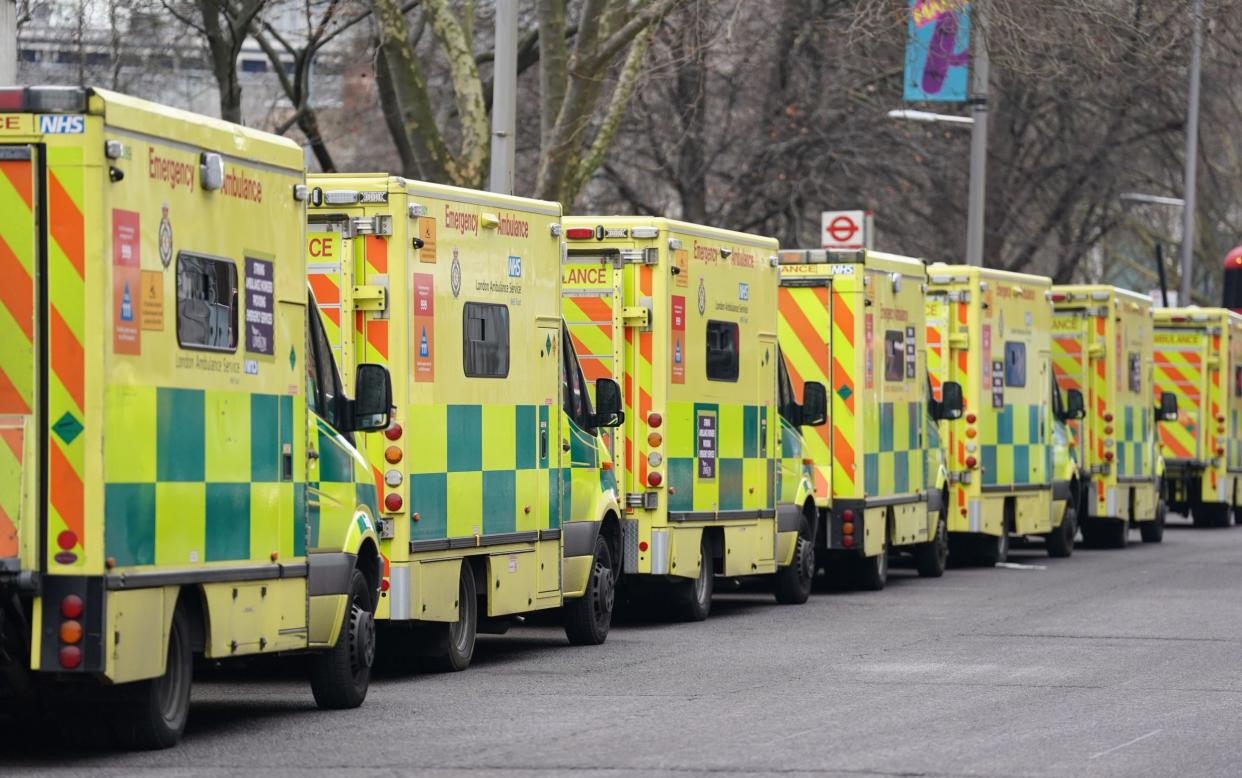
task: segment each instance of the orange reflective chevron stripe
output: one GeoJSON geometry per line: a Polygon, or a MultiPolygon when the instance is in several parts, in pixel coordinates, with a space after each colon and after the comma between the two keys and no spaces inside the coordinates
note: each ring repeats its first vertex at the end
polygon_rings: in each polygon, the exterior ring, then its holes
{"type": "Polygon", "coordinates": [[[24,265],[0,234],[0,279],[4,279],[0,286],[0,306],[4,307],[13,318],[18,327],[28,340],[32,340],[34,335],[34,294],[32,278],[24,265]]]}

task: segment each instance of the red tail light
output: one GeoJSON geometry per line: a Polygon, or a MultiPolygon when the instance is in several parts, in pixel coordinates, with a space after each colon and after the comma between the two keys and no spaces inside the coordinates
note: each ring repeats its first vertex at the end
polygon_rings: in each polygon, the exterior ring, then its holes
{"type": "Polygon", "coordinates": [[[855,512],[850,509],[844,509],[841,514],[841,518],[843,522],[853,522],[855,518],[855,512]]]}
{"type": "Polygon", "coordinates": [[[645,552],[649,549],[649,544],[645,541],[640,541],[638,545],[640,552],[645,552]]]}
{"type": "Polygon", "coordinates": [[[1111,423],[1113,420],[1113,414],[1109,413],[1105,413],[1103,418],[1106,423],[1111,423]]]}
{"type": "Polygon", "coordinates": [[[647,476],[647,482],[650,487],[657,487],[661,485],[663,480],[662,474],[657,471],[650,471],[647,476]]]}
{"type": "Polygon", "coordinates": [[[398,440],[401,436],[403,432],[401,425],[394,422],[383,432],[386,438],[392,441],[398,440]]]}
{"type": "Polygon", "coordinates": [[[595,229],[587,227],[574,227],[566,230],[566,237],[571,240],[581,240],[590,239],[595,236],[595,229]]]}
{"type": "Polygon", "coordinates": [[[970,424],[974,424],[977,419],[976,415],[972,413],[966,414],[965,420],[970,424]]]}
{"type": "Polygon", "coordinates": [[[60,609],[63,616],[67,619],[77,619],[81,617],[84,611],[84,606],[80,597],[75,594],[70,594],[63,598],[60,609]]]}
{"type": "Polygon", "coordinates": [[[1112,461],[1114,458],[1114,453],[1111,451],[1105,451],[1104,454],[1104,459],[1107,461],[1112,461]]]}
{"type": "Polygon", "coordinates": [[[395,492],[387,495],[384,501],[385,509],[390,512],[397,512],[401,510],[403,506],[403,499],[401,495],[395,492]]]}
{"type": "Polygon", "coordinates": [[[653,428],[659,428],[662,424],[662,415],[658,413],[653,412],[648,415],[647,420],[648,425],[653,428]]]}
{"type": "Polygon", "coordinates": [[[67,645],[60,648],[58,656],[59,662],[63,668],[72,670],[76,668],[81,664],[82,658],[82,653],[80,647],[73,645],[67,645]]]}
{"type": "Polygon", "coordinates": [[[968,468],[974,468],[978,465],[977,460],[974,456],[969,456],[965,459],[965,463],[968,468]]]}
{"type": "Polygon", "coordinates": [[[847,548],[853,547],[854,543],[854,538],[851,536],[844,536],[842,539],[842,545],[847,548]]]}

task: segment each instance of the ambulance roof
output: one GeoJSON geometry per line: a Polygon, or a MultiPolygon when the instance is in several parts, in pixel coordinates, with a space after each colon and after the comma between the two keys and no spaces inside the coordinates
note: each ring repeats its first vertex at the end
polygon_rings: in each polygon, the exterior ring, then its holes
{"type": "Polygon", "coordinates": [[[932,283],[941,284],[967,281],[973,278],[1001,282],[1021,283],[1050,288],[1052,283],[1049,277],[1015,272],[998,269],[966,265],[953,265],[937,262],[927,267],[928,274],[932,283]]]}
{"type": "Polygon", "coordinates": [[[391,193],[404,193],[411,196],[432,197],[447,201],[497,207],[511,210],[559,217],[562,212],[560,203],[556,202],[514,196],[409,179],[394,174],[379,172],[361,173],[312,174],[307,177],[311,185],[334,189],[382,190],[391,193]]]}
{"type": "Polygon", "coordinates": [[[620,227],[653,226],[671,233],[684,234],[710,239],[750,245],[777,252],[779,244],[776,239],[758,235],[729,230],[660,217],[627,216],[619,215],[580,215],[564,217],[565,223],[580,226],[601,224],[620,227]]]}
{"type": "MultiPolygon", "coordinates": [[[[1119,287],[1101,284],[1066,284],[1066,285],[1053,285],[1053,294],[1061,293],[1086,296],[1082,303],[1092,299],[1103,300],[1113,296],[1131,302],[1150,307],[1153,303],[1149,296],[1119,287]]],[[[1066,303],[1076,303],[1080,300],[1073,300],[1066,303]]]]}
{"type": "Polygon", "coordinates": [[[91,95],[102,100],[103,106],[102,114],[108,127],[179,142],[241,160],[251,160],[301,172],[304,168],[303,150],[290,139],[217,119],[102,89],[91,89],[91,95]]]}

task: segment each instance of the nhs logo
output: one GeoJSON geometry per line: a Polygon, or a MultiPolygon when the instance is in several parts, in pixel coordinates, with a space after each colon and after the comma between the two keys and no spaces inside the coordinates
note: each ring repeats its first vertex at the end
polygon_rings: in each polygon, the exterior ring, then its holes
{"type": "Polygon", "coordinates": [[[520,278],[522,274],[522,260],[520,256],[508,256],[508,276],[512,278],[520,278]]]}
{"type": "Polygon", "coordinates": [[[38,117],[39,123],[39,133],[44,134],[82,134],[84,130],[84,117],[80,115],[42,115],[38,117]]]}

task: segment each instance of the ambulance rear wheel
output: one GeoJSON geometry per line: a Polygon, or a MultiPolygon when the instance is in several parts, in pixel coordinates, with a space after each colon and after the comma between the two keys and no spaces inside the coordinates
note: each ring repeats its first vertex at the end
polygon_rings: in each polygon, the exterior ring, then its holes
{"type": "Polygon", "coordinates": [[[674,582],[672,604],[674,616],[683,621],[704,621],[710,613],[711,601],[714,585],[713,557],[708,536],[704,532],[700,546],[700,568],[698,576],[693,579],[680,579],[674,582]]]}
{"type": "Polygon", "coordinates": [[[432,672],[457,672],[466,669],[471,663],[476,642],[478,623],[478,601],[473,571],[468,563],[463,561],[461,565],[459,586],[458,617],[455,622],[425,622],[418,627],[422,637],[421,658],[423,667],[432,672]]]}
{"type": "Polygon", "coordinates": [[[123,684],[103,691],[114,696],[115,707],[110,712],[116,737],[120,744],[127,749],[142,750],[164,749],[174,746],[182,736],[188,719],[192,672],[192,656],[189,627],[182,612],[179,608],[174,615],[170,631],[165,673],[157,678],[123,684]]]}
{"type": "Polygon", "coordinates": [[[596,537],[593,559],[586,590],[582,597],[566,601],[564,608],[565,630],[570,643],[574,645],[598,645],[605,642],[611,625],[615,601],[617,574],[612,557],[612,552],[606,538],[602,534],[596,537]]]}
{"type": "Polygon", "coordinates": [[[775,599],[782,604],[802,604],[808,600],[811,592],[815,573],[815,558],[814,539],[805,517],[800,523],[793,559],[789,566],[780,567],[775,575],[775,599]]]}
{"type": "Polygon", "coordinates": [[[347,709],[359,707],[366,697],[375,656],[376,628],[373,613],[373,596],[365,576],[356,568],[352,571],[348,600],[336,645],[329,650],[313,655],[310,665],[310,677],[312,693],[318,706],[323,709],[347,709]]]}
{"type": "Polygon", "coordinates": [[[993,566],[1007,562],[1010,547],[1008,531],[1007,527],[1002,529],[1001,533],[997,536],[982,534],[976,537],[976,557],[980,566],[993,566]]]}
{"type": "Polygon", "coordinates": [[[914,553],[916,568],[920,576],[935,578],[941,577],[945,571],[949,555],[949,541],[946,509],[942,508],[937,519],[935,533],[932,540],[915,546],[914,553]]]}
{"type": "Polygon", "coordinates": [[[1162,499],[1158,503],[1155,518],[1151,521],[1140,524],[1140,528],[1141,538],[1144,543],[1158,543],[1162,542],[1164,532],[1167,510],[1165,503],[1162,499]]]}
{"type": "Polygon", "coordinates": [[[885,586],[887,581],[888,567],[888,548],[886,543],[879,553],[872,557],[863,556],[857,557],[854,561],[854,580],[856,588],[865,591],[881,591],[885,586]]]}
{"type": "Polygon", "coordinates": [[[1078,530],[1076,512],[1072,505],[1066,505],[1060,525],[1047,535],[1045,540],[1048,556],[1054,558],[1066,558],[1072,555],[1074,548],[1074,541],[1078,530]]]}

